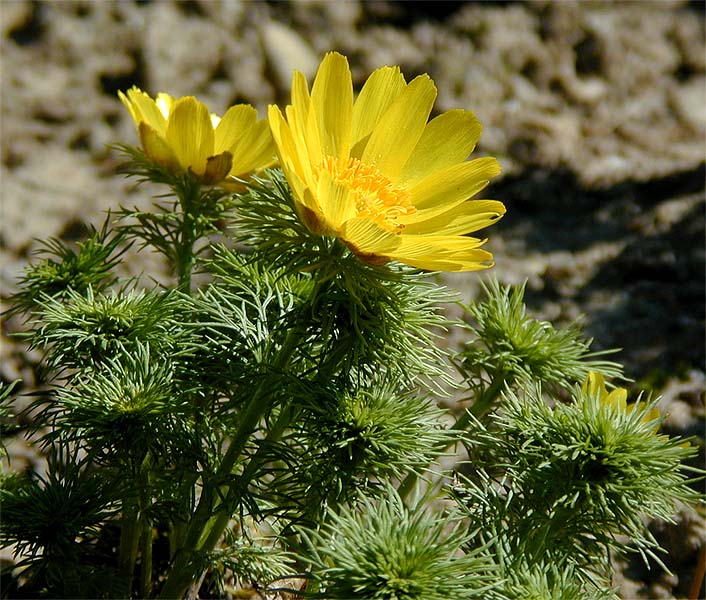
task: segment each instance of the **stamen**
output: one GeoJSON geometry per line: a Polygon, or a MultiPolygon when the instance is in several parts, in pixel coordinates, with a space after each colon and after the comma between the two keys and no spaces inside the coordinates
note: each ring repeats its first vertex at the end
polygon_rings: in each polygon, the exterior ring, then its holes
{"type": "Polygon", "coordinates": [[[328,171],[337,183],[349,187],[353,193],[356,206],[357,216],[370,218],[386,229],[399,233],[405,226],[398,222],[399,217],[413,214],[417,209],[411,205],[411,195],[407,189],[396,187],[376,166],[365,164],[355,158],[350,158],[346,164],[341,167],[336,157],[328,156],[316,170],[317,175],[322,170],[328,171]]]}

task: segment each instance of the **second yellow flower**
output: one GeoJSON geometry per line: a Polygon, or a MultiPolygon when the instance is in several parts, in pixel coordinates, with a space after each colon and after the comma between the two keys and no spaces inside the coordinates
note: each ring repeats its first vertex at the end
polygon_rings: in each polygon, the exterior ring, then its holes
{"type": "Polygon", "coordinates": [[[230,177],[243,177],[254,171],[270,166],[275,162],[275,151],[267,120],[257,120],[257,112],[252,106],[243,104],[230,107],[222,118],[210,113],[205,105],[192,96],[175,99],[167,93],[161,93],[154,99],[134,86],[125,94],[119,91],[119,97],[128,109],[137,127],[145,154],[152,161],[169,170],[176,172],[189,172],[205,184],[227,184],[230,177]]]}

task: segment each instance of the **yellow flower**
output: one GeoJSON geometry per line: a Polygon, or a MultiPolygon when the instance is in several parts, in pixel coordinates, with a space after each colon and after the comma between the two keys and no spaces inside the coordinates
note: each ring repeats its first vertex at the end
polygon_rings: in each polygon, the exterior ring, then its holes
{"type": "Polygon", "coordinates": [[[147,94],[133,86],[126,94],[118,92],[119,97],[130,113],[137,127],[144,152],[149,159],[163,167],[176,172],[188,171],[206,184],[224,183],[231,176],[243,177],[254,171],[272,165],[275,161],[275,150],[269,127],[266,120],[257,121],[257,112],[252,106],[243,104],[230,107],[222,118],[209,113],[206,106],[191,96],[176,99],[165,93],[159,93],[154,100],[147,94]]]}
{"type": "MultiPolygon", "coordinates": [[[[635,403],[627,404],[627,390],[623,388],[616,388],[609,392],[607,391],[604,377],[601,373],[590,371],[582,387],[583,392],[589,396],[598,399],[603,404],[612,407],[617,413],[627,414],[632,412],[640,407],[640,403],[635,403]]],[[[643,416],[642,421],[646,423],[660,420],[660,411],[654,406],[643,416]]],[[[659,422],[654,427],[654,433],[659,429],[659,422]]]]}
{"type": "Polygon", "coordinates": [[[398,67],[383,67],[373,72],[354,101],[350,69],[346,57],[334,52],[326,55],[318,70],[311,92],[302,73],[295,71],[292,84],[292,105],[286,107],[285,115],[275,106],[269,106],[269,119],[281,164],[290,185],[301,220],[315,233],[339,237],[359,258],[374,265],[396,260],[421,269],[452,271],[470,271],[492,267],[492,255],[479,247],[486,241],[463,235],[490,226],[506,212],[503,203],[492,200],[468,200],[501,171],[496,159],[488,157],[465,162],[480,136],[481,126],[471,111],[451,110],[427,122],[436,94],[434,82],[424,74],[407,83],[398,67]]]}

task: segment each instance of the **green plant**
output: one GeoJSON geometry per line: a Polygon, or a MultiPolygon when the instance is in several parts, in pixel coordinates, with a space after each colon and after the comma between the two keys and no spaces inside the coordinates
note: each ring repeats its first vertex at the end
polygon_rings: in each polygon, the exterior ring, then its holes
{"type": "MultiPolygon", "coordinates": [[[[46,243],[41,260],[27,268],[11,310],[25,318],[22,338],[41,354],[47,389],[32,394],[27,432],[49,457],[47,475],[7,473],[2,476],[2,544],[16,549],[19,575],[7,595],[59,598],[180,598],[200,592],[220,597],[246,587],[263,597],[278,592],[331,599],[556,598],[610,597],[608,557],[634,548],[653,557],[660,550],[644,524],[646,518],[670,519],[677,503],[696,504],[702,498],[688,486],[700,474],[683,466],[697,448],[657,432],[659,421],[650,402],[627,406],[624,391],[606,392],[603,377],[621,377],[621,367],[591,351],[576,325],[561,330],[526,313],[522,288],[487,284],[484,299],[465,307],[472,325],[451,321],[440,310],[458,294],[435,283],[416,267],[473,270],[489,266],[487,252],[459,234],[489,225],[505,211],[497,201],[470,201],[464,194],[481,189],[496,170],[494,161],[462,162],[480,132],[476,119],[462,110],[429,125],[420,104],[432,88],[424,77],[407,84],[397,69],[384,68],[361,97],[381,114],[388,99],[370,100],[374,91],[395,89],[399,99],[380,127],[406,122],[405,102],[416,99],[408,142],[415,169],[433,168],[432,183],[413,187],[421,200],[417,208],[396,180],[374,170],[333,164],[309,172],[301,162],[228,179],[235,145],[211,158],[204,149],[223,134],[195,99],[160,100],[172,107],[165,114],[147,95],[133,91],[128,103],[146,149],[123,147],[126,175],[167,187],[151,211],[123,208],[74,248],[57,240],[46,243]],[[172,267],[173,282],[165,286],[119,275],[129,247],[159,251],[172,267]],[[469,135],[430,167],[424,159],[448,131],[464,124],[469,135]],[[468,451],[471,465],[453,479],[442,459],[460,445],[468,451]],[[457,352],[437,344],[442,331],[462,329],[468,342],[457,352]],[[468,411],[448,411],[440,401],[459,389],[472,401],[468,411]],[[198,153],[182,130],[203,136],[198,153]],[[299,169],[309,174],[306,187],[294,178],[299,169]],[[465,192],[447,188],[449,175],[465,192]],[[463,375],[459,384],[452,375],[453,365],[463,375]]],[[[347,133],[331,121],[325,85],[315,85],[310,100],[295,77],[295,105],[314,114],[295,134],[344,143],[347,133]]],[[[342,61],[335,56],[322,71],[335,90],[346,82],[342,61]]],[[[3,428],[10,419],[15,383],[0,392],[3,428]]],[[[385,166],[393,172],[394,152],[379,133],[374,141],[385,166]]],[[[259,168],[272,162],[266,130],[252,122],[261,141],[259,168]]],[[[293,160],[289,146],[277,149],[281,161],[293,160]]],[[[281,120],[277,144],[289,144],[281,120]]],[[[362,113],[348,124],[360,135],[362,113]]]]}

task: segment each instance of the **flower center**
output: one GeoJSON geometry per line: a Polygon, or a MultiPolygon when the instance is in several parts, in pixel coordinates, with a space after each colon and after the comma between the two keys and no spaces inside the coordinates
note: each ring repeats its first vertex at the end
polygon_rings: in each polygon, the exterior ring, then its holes
{"type": "Polygon", "coordinates": [[[407,189],[397,187],[375,166],[362,163],[357,158],[350,158],[344,166],[340,166],[338,161],[335,157],[327,156],[319,167],[317,171],[325,170],[329,172],[337,183],[348,187],[352,192],[358,217],[367,217],[374,221],[387,230],[399,233],[405,225],[397,222],[399,217],[413,214],[417,209],[411,205],[411,195],[407,189]]]}

